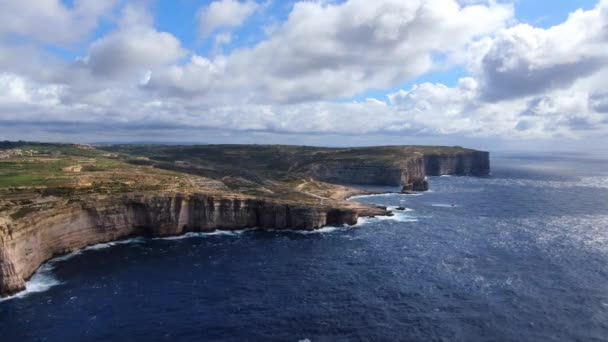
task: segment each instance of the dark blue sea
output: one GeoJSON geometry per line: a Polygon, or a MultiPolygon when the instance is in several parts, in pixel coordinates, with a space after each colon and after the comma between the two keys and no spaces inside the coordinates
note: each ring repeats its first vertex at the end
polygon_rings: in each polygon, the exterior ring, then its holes
{"type": "Polygon", "coordinates": [[[315,233],[276,232],[253,230],[231,233],[194,234],[174,239],[136,239],[125,242],[95,246],[80,253],[57,259],[43,266],[28,284],[28,291],[19,296],[0,302],[0,341],[440,341],[608,341],[608,161],[591,156],[562,154],[558,156],[494,156],[491,178],[430,177],[432,191],[421,195],[382,195],[355,199],[393,207],[403,206],[409,209],[390,218],[365,219],[353,228],[327,228],[315,233]]]}

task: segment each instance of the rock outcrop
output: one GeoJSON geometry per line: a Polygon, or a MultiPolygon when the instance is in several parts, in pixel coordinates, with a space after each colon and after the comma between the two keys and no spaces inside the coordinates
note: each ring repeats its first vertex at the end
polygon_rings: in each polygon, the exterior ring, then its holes
{"type": "Polygon", "coordinates": [[[115,171],[103,187],[96,182],[98,176],[82,168],[77,171],[69,170],[72,178],[79,177],[81,187],[45,188],[25,188],[6,190],[13,198],[0,198],[0,296],[7,296],[24,289],[25,281],[48,259],[93,245],[136,236],[160,237],[186,233],[253,228],[314,230],[328,225],[355,225],[360,216],[387,215],[385,208],[344,201],[345,197],[366,192],[361,190],[326,183],[392,186],[401,186],[404,192],[429,190],[426,175],[465,175],[484,176],[489,174],[489,153],[450,147],[385,147],[342,149],[320,149],[308,147],[259,147],[221,146],[217,147],[197,147],[192,151],[182,148],[167,152],[161,161],[153,160],[141,167],[115,171]],[[248,155],[251,160],[247,166],[231,167],[248,155]],[[156,172],[153,164],[183,173],[156,172]],[[197,157],[187,161],[180,160],[190,155],[197,157]],[[175,165],[164,160],[172,161],[170,156],[177,158],[175,165]],[[197,176],[177,177],[184,174],[197,176]]]}
{"type": "Polygon", "coordinates": [[[305,171],[309,176],[318,181],[337,184],[347,184],[389,186],[401,185],[412,190],[420,188],[425,181],[424,162],[423,157],[416,157],[393,163],[364,162],[348,161],[336,161],[311,164],[305,171]]]}
{"type": "Polygon", "coordinates": [[[431,154],[412,157],[397,162],[367,161],[360,162],[352,161],[336,161],[312,164],[308,166],[305,172],[313,178],[320,181],[331,183],[369,185],[386,186],[401,186],[403,192],[414,191],[426,191],[430,188],[425,176],[458,175],[488,176],[490,171],[489,153],[481,151],[467,151],[451,154],[431,154]]]}
{"type": "Polygon", "coordinates": [[[425,155],[424,157],[425,171],[428,176],[454,175],[488,176],[490,172],[490,161],[489,152],[481,151],[473,151],[466,153],[460,153],[452,155],[425,155]]]}
{"type": "Polygon", "coordinates": [[[205,232],[217,230],[233,230],[253,227],[275,229],[299,229],[310,230],[329,225],[355,225],[360,214],[357,210],[276,203],[251,198],[217,197],[200,194],[172,194],[158,195],[133,194],[115,198],[95,198],[78,203],[58,204],[47,210],[33,214],[17,222],[3,224],[0,239],[0,295],[6,296],[24,289],[25,282],[38,268],[41,264],[53,257],[75,251],[90,245],[113,241],[139,235],[156,237],[182,234],[188,232],[205,232]]]}

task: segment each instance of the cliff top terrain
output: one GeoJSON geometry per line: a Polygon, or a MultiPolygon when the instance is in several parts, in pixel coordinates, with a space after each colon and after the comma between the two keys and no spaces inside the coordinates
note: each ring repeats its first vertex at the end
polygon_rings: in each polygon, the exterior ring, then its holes
{"type": "Polygon", "coordinates": [[[404,163],[413,158],[432,155],[455,156],[475,151],[458,147],[392,146],[349,148],[328,148],[301,146],[267,145],[199,145],[195,146],[135,145],[94,146],[90,145],[19,142],[0,142],[0,214],[9,212],[13,219],[21,217],[33,211],[42,210],[49,205],[40,206],[54,200],[77,201],[83,198],[115,196],[130,193],[202,193],[226,197],[261,198],[279,203],[293,203],[320,206],[358,207],[362,205],[344,201],[346,197],[365,192],[351,187],[330,183],[357,183],[347,173],[349,168],[360,174],[362,167],[382,176],[398,169],[394,186],[399,184],[400,170],[405,168],[404,163]],[[330,169],[322,174],[317,170],[321,167],[330,169]]]}

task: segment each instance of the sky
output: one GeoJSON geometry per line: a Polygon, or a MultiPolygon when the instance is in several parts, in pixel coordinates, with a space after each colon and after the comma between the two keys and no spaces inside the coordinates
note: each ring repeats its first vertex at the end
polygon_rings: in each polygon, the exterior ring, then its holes
{"type": "Polygon", "coordinates": [[[352,0],[332,1],[226,0],[206,1],[184,0],[0,0],[0,140],[26,140],[71,142],[266,143],[342,146],[409,144],[460,145],[486,149],[559,150],[603,149],[608,141],[608,0],[352,0]]]}

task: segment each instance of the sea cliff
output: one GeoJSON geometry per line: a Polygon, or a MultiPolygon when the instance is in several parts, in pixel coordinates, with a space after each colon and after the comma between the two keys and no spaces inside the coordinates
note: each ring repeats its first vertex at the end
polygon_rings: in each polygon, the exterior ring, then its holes
{"type": "Polygon", "coordinates": [[[369,193],[350,184],[400,186],[404,192],[428,190],[427,175],[465,175],[484,176],[489,174],[489,153],[455,147],[395,146],[341,149],[289,146],[231,145],[203,146],[125,146],[109,147],[103,150],[88,146],[51,144],[31,144],[11,143],[27,152],[0,161],[0,296],[8,296],[24,289],[26,280],[48,259],[93,245],[136,236],[162,237],[187,233],[250,228],[314,230],[325,226],[355,225],[359,217],[391,214],[384,208],[344,200],[349,196],[369,193]]]}
{"type": "MultiPolygon", "coordinates": [[[[35,272],[40,265],[50,258],[78,250],[90,245],[118,240],[133,236],[145,236],[156,237],[178,235],[190,232],[208,232],[216,230],[234,230],[254,227],[272,229],[296,229],[311,230],[330,225],[354,225],[362,211],[348,208],[334,208],[275,203],[259,199],[209,196],[202,194],[171,194],[157,195],[134,194],[113,198],[91,198],[83,202],[67,204],[54,203],[46,210],[30,215],[25,219],[0,224],[0,295],[5,296],[23,290],[27,279],[35,272]]],[[[363,214],[382,214],[384,210],[372,211],[363,214]]]]}
{"type": "Polygon", "coordinates": [[[463,176],[488,176],[490,172],[490,158],[488,152],[480,151],[466,151],[452,154],[433,154],[412,156],[404,160],[399,160],[395,162],[377,161],[335,161],[311,164],[307,167],[306,173],[317,180],[330,183],[387,186],[401,186],[403,192],[414,191],[427,191],[429,186],[426,176],[456,175],[463,176]]]}
{"type": "Polygon", "coordinates": [[[462,153],[451,155],[440,155],[442,154],[428,155],[424,155],[425,173],[429,176],[454,175],[488,176],[490,173],[490,159],[489,152],[481,151],[472,151],[468,153],[462,153]]]}

